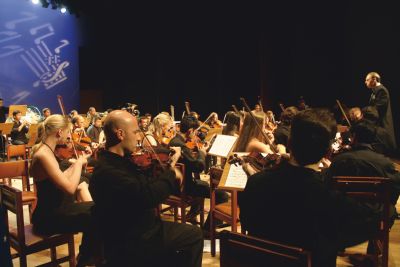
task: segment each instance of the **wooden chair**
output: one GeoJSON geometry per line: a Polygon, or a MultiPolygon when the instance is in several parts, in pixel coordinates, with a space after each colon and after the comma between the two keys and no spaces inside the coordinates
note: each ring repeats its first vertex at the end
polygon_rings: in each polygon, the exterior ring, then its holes
{"type": "MultiPolygon", "coordinates": [[[[22,193],[20,190],[4,185],[0,185],[0,203],[6,210],[16,214],[16,220],[17,228],[10,230],[10,244],[17,252],[20,259],[20,267],[27,267],[27,255],[35,253],[49,248],[51,252],[51,262],[39,266],[53,266],[63,262],[69,261],[69,266],[75,266],[75,257],[74,238],[73,234],[60,234],[49,236],[39,236],[33,233],[33,228],[32,224],[24,225],[22,202],[22,193]],[[56,247],[64,244],[68,244],[69,255],[58,259],[56,253],[56,247]]],[[[5,212],[6,223],[8,228],[10,227],[8,221],[8,213],[5,212]]]]}
{"type": "MultiPolygon", "coordinates": [[[[204,197],[194,197],[186,194],[184,188],[185,180],[184,176],[183,180],[179,186],[180,187],[180,191],[179,195],[171,195],[162,203],[168,205],[168,207],[164,209],[159,209],[161,213],[172,209],[174,213],[174,221],[176,222],[179,220],[178,211],[180,208],[181,214],[181,222],[185,224],[188,220],[192,220],[196,218],[198,214],[200,214],[200,224],[203,225],[204,223],[204,197]],[[199,213],[191,214],[188,218],[186,211],[187,208],[192,206],[197,204],[200,208],[199,213]]],[[[180,163],[176,163],[176,167],[180,170],[183,175],[185,174],[185,168],[184,164],[180,163]]]]}
{"type": "Polygon", "coordinates": [[[26,145],[22,144],[24,145],[8,145],[7,148],[7,159],[9,162],[11,158],[14,157],[20,157],[24,159],[25,161],[26,157],[26,145]]]}
{"type": "Polygon", "coordinates": [[[311,267],[311,253],[301,248],[290,246],[284,244],[237,233],[223,231],[220,235],[220,266],[223,267],[311,267]]]}
{"type": "MultiPolygon", "coordinates": [[[[215,200],[215,191],[217,188],[224,169],[213,167],[210,170],[210,231],[211,255],[214,257],[216,253],[216,229],[215,220],[218,219],[228,223],[231,227],[231,232],[237,232],[237,228],[239,221],[239,215],[240,211],[237,202],[237,190],[232,189],[227,191],[231,193],[231,197],[230,201],[216,205],[215,200]]],[[[245,229],[241,229],[243,234],[245,229]]]]}
{"type": "Polygon", "coordinates": [[[344,192],[350,197],[356,198],[362,201],[365,201],[382,204],[383,210],[380,220],[380,226],[376,239],[369,241],[372,242],[377,251],[374,256],[375,263],[377,266],[380,259],[382,263],[382,267],[388,267],[389,253],[389,242],[390,220],[389,216],[390,204],[391,182],[389,178],[379,177],[367,177],[345,176],[333,176],[333,189],[344,192]]]}
{"type": "MultiPolygon", "coordinates": [[[[32,192],[30,189],[28,167],[28,160],[20,160],[16,161],[0,162],[0,178],[12,180],[11,179],[19,178],[22,179],[23,188],[22,195],[22,201],[23,205],[29,205],[29,210],[30,220],[34,210],[36,206],[37,197],[36,196],[36,192],[32,192]]],[[[10,185],[10,183],[7,184],[10,185]]]]}

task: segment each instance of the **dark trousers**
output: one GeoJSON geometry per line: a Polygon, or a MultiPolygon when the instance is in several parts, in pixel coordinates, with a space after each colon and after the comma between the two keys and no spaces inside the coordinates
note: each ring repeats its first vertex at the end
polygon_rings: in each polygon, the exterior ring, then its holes
{"type": "MultiPolygon", "coordinates": [[[[210,198],[210,188],[209,184],[205,181],[199,179],[195,179],[193,184],[187,189],[187,194],[193,196],[208,198],[210,198]]],[[[216,204],[222,204],[220,203],[228,202],[229,198],[229,196],[227,192],[222,190],[216,190],[215,193],[216,198],[215,200],[216,204]]],[[[208,215],[203,227],[203,228],[208,230],[210,228],[209,221],[210,215],[208,215]]],[[[218,220],[216,220],[215,225],[221,224],[222,222],[218,220]]],[[[191,212],[195,212],[197,207],[192,207],[191,212]]]]}
{"type": "MultiPolygon", "coordinates": [[[[105,251],[107,267],[123,266],[130,267],[191,267],[201,267],[202,263],[203,241],[203,236],[201,231],[198,227],[186,224],[181,224],[162,221],[160,229],[155,233],[147,237],[145,232],[140,239],[132,240],[115,240],[105,241],[105,251]]],[[[123,235],[123,233],[115,233],[115,235],[123,235]]]]}
{"type": "Polygon", "coordinates": [[[79,203],[73,203],[66,205],[56,214],[51,218],[40,218],[41,216],[35,213],[33,215],[34,230],[38,233],[48,235],[53,234],[74,233],[83,232],[82,240],[79,252],[86,257],[97,257],[101,252],[101,243],[98,237],[96,228],[91,215],[91,207],[95,204],[92,202],[81,202],[79,203]]]}

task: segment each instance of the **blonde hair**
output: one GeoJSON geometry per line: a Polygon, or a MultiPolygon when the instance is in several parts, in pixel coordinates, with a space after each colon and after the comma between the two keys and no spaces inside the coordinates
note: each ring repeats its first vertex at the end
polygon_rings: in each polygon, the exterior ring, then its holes
{"type": "MultiPolygon", "coordinates": [[[[246,112],[244,121],[241,129],[239,135],[236,145],[233,151],[236,152],[246,152],[246,148],[249,143],[251,139],[256,138],[261,141],[263,140],[262,133],[257,126],[255,122],[249,113],[247,113],[246,112]]],[[[258,124],[262,127],[263,127],[265,118],[264,117],[266,116],[261,116],[253,112],[253,114],[258,124]]]]}
{"type": "Polygon", "coordinates": [[[162,112],[155,117],[154,118],[152,124],[151,122],[151,127],[149,127],[149,128],[156,139],[162,137],[163,130],[163,126],[167,124],[171,124],[173,123],[172,118],[169,114],[166,114],[162,112]]]}
{"type": "Polygon", "coordinates": [[[36,143],[32,148],[32,156],[36,153],[39,148],[43,143],[43,142],[48,136],[53,134],[57,132],[58,130],[63,129],[70,127],[70,123],[67,117],[61,116],[63,115],[51,115],[45,120],[38,125],[38,137],[36,143]]]}

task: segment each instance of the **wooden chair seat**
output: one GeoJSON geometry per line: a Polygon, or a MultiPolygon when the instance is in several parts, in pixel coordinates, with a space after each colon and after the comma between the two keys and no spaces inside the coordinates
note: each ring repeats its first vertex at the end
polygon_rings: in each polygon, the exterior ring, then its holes
{"type": "Polygon", "coordinates": [[[295,247],[280,243],[237,233],[224,231],[220,235],[221,240],[220,244],[220,267],[263,267],[267,266],[280,267],[311,267],[311,253],[301,248],[295,247]]]}
{"type": "Polygon", "coordinates": [[[22,201],[24,204],[27,203],[32,202],[36,202],[37,199],[36,192],[28,191],[22,191],[22,201]]]}
{"type": "MultiPolygon", "coordinates": [[[[230,201],[228,202],[222,203],[215,206],[215,211],[217,211],[221,213],[231,217],[232,215],[232,207],[231,209],[232,203],[230,201]]],[[[240,213],[240,209],[238,207],[238,212],[237,214],[239,218],[240,213]]]]}
{"type": "MultiPolygon", "coordinates": [[[[180,219],[182,223],[186,223],[188,221],[194,221],[198,214],[200,217],[200,224],[203,225],[204,223],[204,197],[197,197],[191,196],[186,194],[184,189],[181,185],[185,185],[185,177],[183,177],[182,183],[178,185],[181,190],[179,195],[171,195],[165,200],[164,200],[162,204],[166,204],[168,207],[161,210],[161,204],[158,210],[159,213],[162,213],[168,210],[174,210],[174,221],[176,222],[180,219]],[[199,211],[193,214],[186,213],[186,209],[194,205],[199,206],[199,211]],[[181,211],[181,215],[179,219],[178,212],[179,208],[181,211]]],[[[181,172],[183,175],[185,172],[185,168],[184,164],[180,163],[176,163],[175,167],[176,166],[181,172]]]]}
{"type": "MultiPolygon", "coordinates": [[[[61,236],[61,240],[63,235],[59,234],[47,236],[45,235],[38,235],[34,233],[33,226],[34,225],[30,224],[24,226],[25,240],[25,245],[30,247],[34,245],[39,246],[40,246],[40,242],[48,242],[48,239],[60,238],[61,236]]],[[[9,231],[10,236],[17,238],[18,236],[17,229],[12,227],[9,231]]]]}
{"type": "Polygon", "coordinates": [[[37,197],[36,196],[36,192],[30,191],[29,177],[28,168],[28,160],[19,160],[17,161],[0,162],[0,178],[7,178],[9,181],[8,185],[11,186],[11,180],[17,178],[22,179],[23,190],[22,193],[22,205],[29,205],[29,214],[30,220],[34,210],[36,206],[37,197]]]}
{"type": "Polygon", "coordinates": [[[10,246],[17,252],[12,251],[13,257],[18,256],[20,260],[20,267],[27,267],[27,255],[41,251],[50,248],[51,262],[43,265],[44,266],[58,266],[59,263],[69,261],[70,266],[75,266],[75,258],[74,237],[74,233],[66,234],[61,234],[49,236],[41,236],[34,233],[32,224],[25,225],[24,220],[22,204],[22,193],[20,190],[4,185],[0,185],[0,195],[1,205],[7,210],[3,213],[6,220],[7,229],[11,230],[9,235],[10,239],[10,246]],[[56,251],[56,247],[64,244],[68,244],[68,249],[69,255],[61,258],[57,258],[56,251]],[[11,229],[8,219],[8,212],[14,213],[16,216],[16,228],[11,229]]]}

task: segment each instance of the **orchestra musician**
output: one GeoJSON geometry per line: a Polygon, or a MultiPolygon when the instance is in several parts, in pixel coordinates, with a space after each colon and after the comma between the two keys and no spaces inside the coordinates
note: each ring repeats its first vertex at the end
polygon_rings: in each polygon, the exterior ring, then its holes
{"type": "Polygon", "coordinates": [[[207,125],[211,128],[222,128],[222,123],[218,118],[218,114],[216,112],[212,112],[210,115],[210,117],[206,122],[207,125]]]}
{"type": "MultiPolygon", "coordinates": [[[[244,120],[243,125],[239,134],[239,137],[233,150],[233,151],[238,152],[258,152],[262,153],[273,154],[273,152],[268,144],[266,144],[262,133],[257,126],[256,122],[254,120],[250,115],[246,112],[244,120]]],[[[254,113],[255,120],[256,119],[258,124],[264,129],[265,127],[265,115],[261,116],[254,113]]],[[[281,154],[286,154],[286,149],[282,144],[278,144],[277,148],[281,154]]],[[[268,135],[273,143],[273,135],[268,135]]]]}
{"type": "Polygon", "coordinates": [[[87,114],[87,119],[89,123],[89,125],[93,124],[94,122],[95,116],[96,116],[99,114],[95,111],[97,110],[93,107],[89,107],[87,114]]]}
{"type": "Polygon", "coordinates": [[[104,130],[106,138],[106,150],[100,152],[90,185],[90,191],[95,202],[93,210],[93,215],[100,228],[104,243],[105,256],[108,266],[187,266],[200,267],[202,262],[203,240],[200,228],[190,225],[163,221],[155,214],[154,209],[168,196],[177,190],[176,181],[176,172],[173,168],[181,154],[180,148],[173,148],[176,152],[171,158],[171,167],[167,167],[158,177],[148,177],[129,159],[136,149],[136,145],[142,138],[136,117],[126,111],[114,110],[107,117],[104,123],[104,130]],[[118,221],[114,218],[113,214],[118,214],[118,221]],[[120,234],[116,229],[122,229],[120,234]]]}
{"type": "Polygon", "coordinates": [[[239,136],[239,132],[242,124],[241,115],[233,111],[230,111],[226,113],[225,118],[225,126],[223,127],[222,134],[227,135],[236,136],[238,137],[239,136]]]}
{"type": "MultiPolygon", "coordinates": [[[[336,132],[336,124],[329,112],[313,109],[306,109],[295,116],[292,122],[289,142],[290,146],[290,161],[284,161],[272,170],[264,170],[249,177],[245,188],[239,198],[240,214],[240,219],[243,226],[251,235],[303,248],[312,252],[312,267],[335,267],[338,248],[346,247],[361,243],[372,237],[378,228],[378,217],[368,209],[339,194],[330,191],[323,181],[319,167],[319,162],[325,155],[336,132]],[[289,208],[295,204],[294,210],[289,208]],[[296,217],[296,224],[292,219],[296,217]]],[[[247,163],[243,166],[251,173],[252,167],[247,163]]]]}
{"type": "Polygon", "coordinates": [[[97,144],[99,144],[103,142],[105,140],[100,140],[101,134],[103,130],[102,127],[102,119],[100,116],[96,115],[93,119],[93,124],[89,126],[89,127],[87,130],[87,135],[91,140],[93,142],[97,144]]]}
{"type": "Polygon", "coordinates": [[[71,120],[75,117],[79,115],[79,114],[77,110],[71,110],[70,114],[69,115],[69,116],[71,120]]]}
{"type": "Polygon", "coordinates": [[[42,110],[43,118],[42,116],[42,121],[43,121],[48,117],[51,115],[51,111],[50,109],[46,107],[47,108],[43,108],[42,110]]]}
{"type": "Polygon", "coordinates": [[[277,127],[277,128],[274,132],[274,134],[275,140],[277,144],[281,144],[287,147],[290,134],[290,128],[291,122],[294,116],[298,113],[298,109],[294,106],[291,106],[284,109],[280,116],[280,123],[277,127]]]}
{"type": "Polygon", "coordinates": [[[83,232],[82,243],[80,247],[80,253],[78,257],[78,266],[85,266],[94,259],[95,249],[97,242],[92,222],[91,209],[93,205],[92,201],[75,202],[78,194],[81,199],[91,199],[87,183],[80,183],[82,168],[87,162],[90,153],[81,155],[65,170],[61,172],[55,153],[56,145],[64,144],[70,136],[70,122],[61,115],[51,115],[43,122],[39,124],[40,132],[39,142],[32,149],[32,163],[30,167],[30,173],[33,177],[37,188],[37,205],[32,218],[35,233],[49,235],[64,233],[68,233],[83,232]]]}
{"type": "MultiPolygon", "coordinates": [[[[210,198],[210,186],[207,182],[200,179],[200,173],[204,170],[206,153],[207,146],[197,146],[197,153],[194,153],[186,144],[188,137],[192,135],[197,139],[196,133],[193,131],[198,128],[200,124],[196,117],[190,116],[184,116],[181,121],[180,126],[180,130],[169,143],[170,146],[174,146],[181,147],[182,151],[182,157],[179,161],[185,165],[185,182],[184,189],[187,195],[195,196],[199,197],[210,198]]],[[[228,201],[228,194],[224,191],[220,190],[216,190],[216,204],[224,203],[228,201]]],[[[196,214],[198,211],[199,207],[192,206],[189,215],[196,214]]],[[[209,215],[203,227],[205,232],[209,230],[209,215]]],[[[216,225],[220,224],[222,222],[216,222],[216,225]]]]}
{"type": "Polygon", "coordinates": [[[28,133],[30,124],[29,122],[25,120],[21,120],[22,116],[22,112],[18,110],[14,110],[16,111],[13,111],[13,127],[11,133],[11,143],[15,145],[27,144],[29,140],[28,139],[26,135],[28,133]]]}

